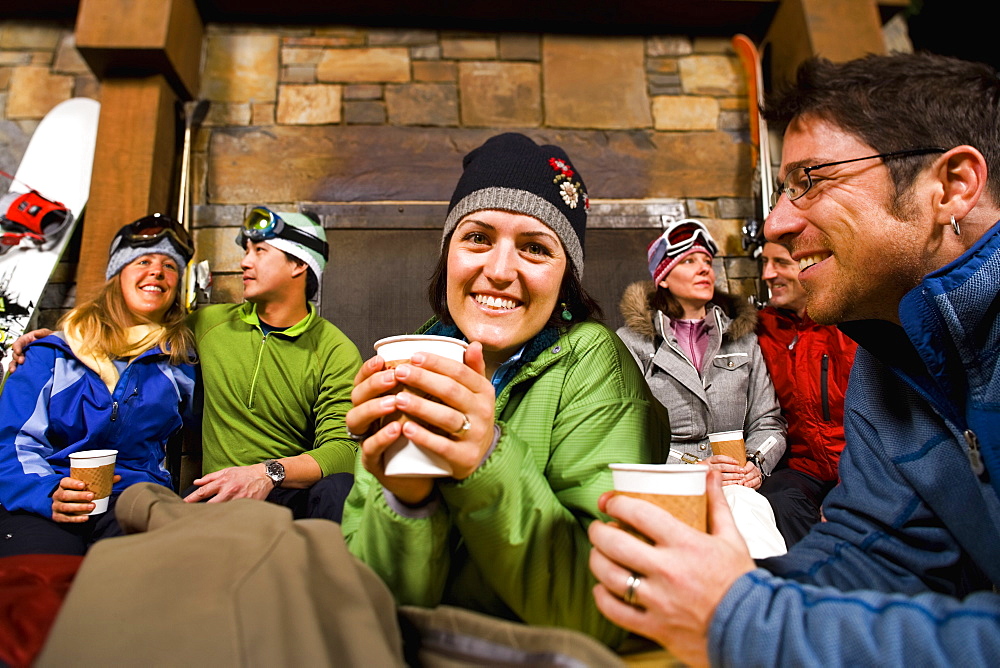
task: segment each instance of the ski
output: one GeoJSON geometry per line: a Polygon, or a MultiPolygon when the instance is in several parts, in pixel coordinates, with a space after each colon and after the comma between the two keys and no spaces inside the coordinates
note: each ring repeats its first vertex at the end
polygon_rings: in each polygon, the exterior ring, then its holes
{"type": "Polygon", "coordinates": [[[763,104],[764,89],[760,55],[754,42],[746,35],[738,34],[732,38],[732,43],[746,74],[748,94],[748,110],[752,151],[751,163],[753,175],[751,185],[752,196],[754,201],[754,211],[752,217],[748,218],[743,229],[743,246],[745,250],[753,249],[753,256],[758,257],[763,241],[763,226],[770,209],[769,203],[773,186],[768,130],[766,122],[761,115],[763,104]]]}

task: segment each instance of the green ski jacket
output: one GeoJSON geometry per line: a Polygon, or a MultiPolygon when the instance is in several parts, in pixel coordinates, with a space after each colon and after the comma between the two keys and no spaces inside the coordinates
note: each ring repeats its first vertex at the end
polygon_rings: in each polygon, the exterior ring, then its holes
{"type": "Polygon", "coordinates": [[[390,507],[377,480],[358,463],[355,484],[345,508],[343,528],[350,550],[380,574],[400,603],[430,607],[444,603],[537,625],[568,627],[585,632],[614,647],[627,635],[603,617],[595,605],[591,590],[596,582],[588,568],[590,546],[585,529],[598,516],[597,499],[612,487],[609,462],[664,462],[668,453],[670,429],[664,408],[651,396],[639,370],[621,341],[603,325],[586,321],[572,327],[518,371],[496,399],[496,422],[501,434],[493,452],[474,474],[462,481],[443,479],[438,482],[439,500],[424,509],[423,517],[403,517],[390,507]]]}

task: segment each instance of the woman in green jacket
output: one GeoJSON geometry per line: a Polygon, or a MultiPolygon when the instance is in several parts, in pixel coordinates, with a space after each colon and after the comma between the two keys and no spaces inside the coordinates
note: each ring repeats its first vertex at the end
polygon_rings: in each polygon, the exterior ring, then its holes
{"type": "Polygon", "coordinates": [[[533,624],[574,628],[615,647],[626,635],[597,612],[591,591],[595,582],[588,568],[587,525],[598,516],[597,498],[612,487],[609,462],[664,462],[669,445],[669,426],[660,404],[652,398],[631,356],[614,334],[591,319],[601,310],[582,288],[583,244],[588,199],[584,183],[561,148],[538,145],[521,134],[505,134],[494,137],[468,155],[445,222],[440,259],[429,290],[435,316],[420,332],[462,338],[470,342],[463,364],[430,354],[414,354],[410,363],[388,370],[378,355],[365,363],[356,379],[347,424],[352,433],[364,435],[355,486],[346,505],[343,528],[351,550],[381,575],[401,604],[432,606],[444,603],[533,624]],[[447,478],[408,478],[385,476],[382,454],[401,434],[450,463],[453,474],[447,478]],[[396,411],[414,419],[379,424],[379,419],[396,411]]]}

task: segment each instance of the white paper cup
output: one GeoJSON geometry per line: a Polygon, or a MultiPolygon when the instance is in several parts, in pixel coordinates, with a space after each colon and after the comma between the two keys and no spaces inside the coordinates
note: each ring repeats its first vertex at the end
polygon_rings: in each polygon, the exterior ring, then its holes
{"type": "Polygon", "coordinates": [[[674,464],[610,464],[615,492],[624,495],[645,500],[658,505],[686,524],[701,531],[707,531],[707,510],[706,477],[710,467],[703,465],[674,464]]]}
{"type": "Polygon", "coordinates": [[[733,431],[712,433],[708,435],[709,440],[712,448],[713,454],[720,455],[727,455],[737,460],[741,466],[746,464],[747,460],[743,430],[735,430],[733,431]]]}
{"type": "Polygon", "coordinates": [[[85,482],[88,490],[95,494],[93,501],[95,508],[88,515],[100,514],[107,511],[109,499],[112,489],[117,450],[88,450],[69,454],[71,465],[70,477],[85,482]]]}
{"type": "MultiPolygon", "coordinates": [[[[403,335],[381,339],[374,344],[376,353],[385,359],[387,368],[392,368],[410,360],[413,354],[419,352],[432,353],[460,363],[464,361],[464,353],[468,346],[466,342],[450,337],[427,335],[403,335]]],[[[387,448],[384,455],[386,476],[415,477],[443,477],[452,475],[452,471],[447,462],[433,453],[425,451],[402,435],[387,448]]],[[[403,414],[396,412],[384,418],[384,422],[407,419],[403,414]]]]}

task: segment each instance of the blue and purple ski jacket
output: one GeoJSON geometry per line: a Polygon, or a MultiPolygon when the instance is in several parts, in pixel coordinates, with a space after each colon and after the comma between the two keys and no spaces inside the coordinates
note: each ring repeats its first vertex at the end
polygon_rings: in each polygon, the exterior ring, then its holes
{"type": "Polygon", "coordinates": [[[58,333],[35,342],[26,356],[26,363],[8,377],[0,395],[0,504],[9,511],[27,510],[46,517],[51,516],[51,496],[61,478],[69,475],[69,453],[93,449],[118,449],[115,473],[123,477],[113,488],[114,495],[139,481],[170,485],[170,476],[165,463],[167,441],[190,413],[195,383],[191,365],[170,365],[159,347],[145,352],[124,368],[112,393],[97,374],[78,360],[58,333]]]}

